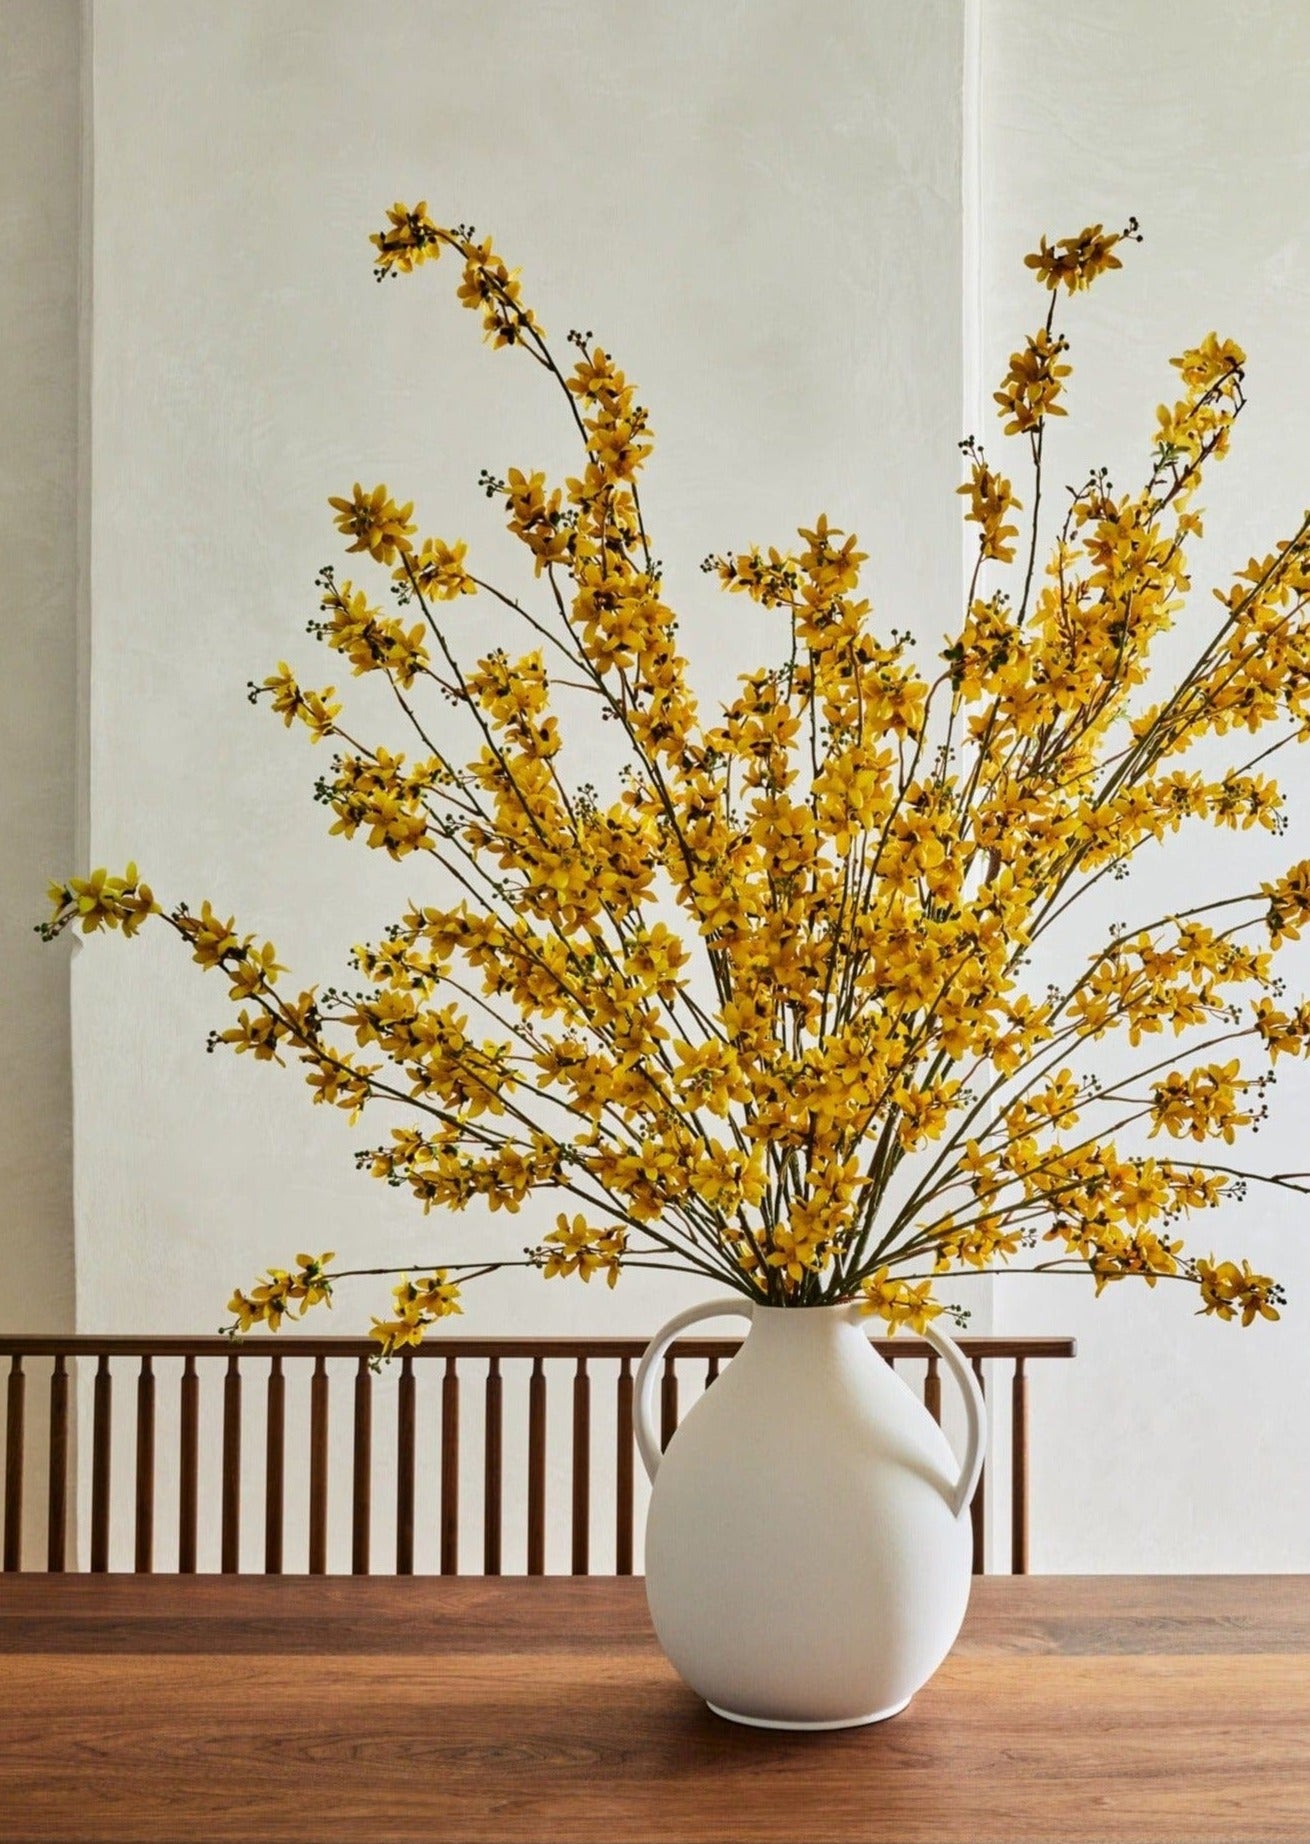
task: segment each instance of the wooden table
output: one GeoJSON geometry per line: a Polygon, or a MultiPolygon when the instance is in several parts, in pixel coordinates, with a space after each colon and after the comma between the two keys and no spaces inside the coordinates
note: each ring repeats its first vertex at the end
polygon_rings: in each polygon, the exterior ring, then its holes
{"type": "Polygon", "coordinates": [[[0,1578],[0,1838],[25,1844],[138,1841],[329,1840],[641,1844],[769,1839],[785,1844],[1118,1840],[1238,1841],[1310,1839],[1310,1582],[1305,1578],[980,1578],[957,1650],[902,1717],[869,1729],[796,1737],[737,1728],[710,1716],[666,1665],[651,1635],[640,1580],[9,1576],[0,1578]]]}

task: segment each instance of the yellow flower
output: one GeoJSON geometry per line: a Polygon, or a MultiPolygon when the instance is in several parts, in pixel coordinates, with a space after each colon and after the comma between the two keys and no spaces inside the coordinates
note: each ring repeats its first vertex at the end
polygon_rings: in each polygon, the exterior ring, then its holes
{"type": "Polygon", "coordinates": [[[271,1269],[247,1293],[237,1289],[228,1303],[228,1311],[235,1315],[235,1322],[224,1330],[231,1335],[244,1334],[258,1324],[265,1324],[271,1332],[279,1330],[283,1318],[293,1311],[301,1318],[311,1306],[324,1302],[331,1306],[332,1280],[325,1270],[335,1256],[330,1250],[318,1256],[297,1254],[295,1271],[271,1269]]]}
{"type": "Polygon", "coordinates": [[[1272,943],[1276,946],[1299,939],[1301,928],[1310,922],[1310,860],[1304,860],[1294,866],[1281,878],[1272,883],[1261,883],[1261,893],[1268,897],[1267,925],[1272,943]]]}
{"type": "Polygon", "coordinates": [[[373,1317],[371,1335],[379,1346],[379,1359],[388,1359],[401,1349],[419,1346],[428,1327],[446,1317],[462,1313],[459,1284],[449,1281],[446,1269],[439,1269],[413,1280],[406,1276],[393,1290],[395,1316],[388,1320],[373,1317]]]}
{"type": "Polygon", "coordinates": [[[237,1025],[220,1032],[211,1033],[208,1046],[211,1050],[221,1043],[232,1045],[238,1055],[251,1051],[257,1061],[274,1061],[284,1066],[284,1060],[278,1053],[278,1046],[288,1036],[287,1028],[275,1014],[261,1010],[252,1015],[244,1007],[239,1014],[237,1025]]]}
{"type": "Polygon", "coordinates": [[[889,1334],[894,1335],[899,1326],[908,1326],[913,1333],[922,1334],[928,1321],[940,1315],[944,1308],[932,1298],[932,1282],[924,1281],[916,1285],[908,1281],[891,1279],[888,1265],[883,1265],[861,1283],[861,1310],[864,1314],[879,1316],[887,1322],[889,1334]]]}
{"type": "Polygon", "coordinates": [[[959,1088],[958,1081],[919,1089],[898,1085],[893,1090],[892,1098],[900,1113],[898,1133],[907,1151],[940,1137],[945,1128],[959,1088]]]}
{"type": "Polygon", "coordinates": [[[781,1269],[789,1281],[800,1284],[809,1272],[817,1272],[831,1259],[831,1240],[817,1223],[794,1222],[775,1225],[769,1235],[766,1245],[769,1250],[765,1257],[766,1266],[781,1269]]]}
{"type": "Polygon", "coordinates": [[[477,585],[463,565],[468,546],[461,541],[450,547],[439,539],[428,538],[411,560],[407,571],[403,566],[393,573],[398,582],[412,581],[413,587],[429,600],[447,601],[476,593],[477,585]]]}
{"type": "Polygon", "coordinates": [[[222,966],[227,959],[244,955],[244,945],[235,932],[235,918],[221,919],[206,898],[198,918],[188,915],[181,919],[180,931],[191,943],[194,961],[206,970],[222,966]]]}
{"type": "Polygon", "coordinates": [[[282,717],[286,728],[298,719],[310,730],[312,741],[316,742],[334,731],[336,717],[342,711],[340,703],[331,703],[334,687],[327,687],[321,692],[302,690],[288,665],[281,661],[277,673],[266,678],[260,688],[251,688],[250,697],[252,702],[264,691],[270,692],[272,710],[282,717]]]}
{"type": "Polygon", "coordinates": [[[1223,1065],[1213,1064],[1186,1072],[1174,1071],[1154,1087],[1152,1106],[1152,1138],[1162,1130],[1174,1137],[1188,1135],[1198,1142],[1215,1135],[1232,1145],[1238,1128],[1251,1124],[1255,1116],[1238,1105],[1237,1093],[1247,1085],[1239,1081],[1240,1063],[1236,1058],[1223,1065]]]}
{"type": "Polygon", "coordinates": [[[379,1357],[387,1360],[398,1351],[409,1346],[417,1347],[422,1341],[425,1328],[424,1322],[417,1320],[382,1320],[373,1316],[371,1323],[371,1337],[379,1344],[379,1357]]]}
{"type": "Polygon", "coordinates": [[[1310,1051],[1310,1005],[1301,1005],[1292,1016],[1276,1009],[1270,1000],[1260,999],[1254,1008],[1254,1027],[1268,1050],[1272,1062],[1280,1054],[1305,1055],[1310,1051]]]}
{"type": "Polygon", "coordinates": [[[1072,368],[1061,360],[1068,343],[1043,329],[1034,334],[1021,350],[1011,355],[1010,366],[1000,390],[993,394],[1004,419],[1004,432],[1008,435],[1029,433],[1038,429],[1046,416],[1067,414],[1059,401],[1063,388],[1063,380],[1069,376],[1072,368]]]}
{"type": "Polygon", "coordinates": [[[1201,1259],[1195,1263],[1202,1301],[1200,1313],[1230,1320],[1240,1315],[1243,1326],[1249,1326],[1257,1316],[1270,1320],[1279,1320],[1278,1304],[1282,1304],[1283,1292],[1269,1277],[1255,1274],[1245,1260],[1240,1267],[1230,1261],[1217,1263],[1212,1255],[1209,1260],[1201,1259]]]}
{"type": "Polygon", "coordinates": [[[628,1233],[622,1226],[610,1225],[599,1227],[588,1224],[584,1217],[576,1215],[571,1219],[563,1212],[557,1218],[557,1229],[548,1233],[538,1256],[546,1278],[577,1274],[586,1284],[594,1272],[603,1271],[610,1289],[617,1285],[628,1233]]]}
{"type": "Polygon", "coordinates": [[[243,946],[240,958],[232,969],[232,983],[228,995],[234,999],[253,996],[276,983],[279,974],[287,970],[276,961],[276,952],[272,942],[266,942],[257,950],[249,939],[243,946]]]}
{"type": "Polygon", "coordinates": [[[390,498],[384,485],[380,485],[368,492],[356,481],[349,498],[333,497],[328,500],[337,513],[335,521],[337,529],[354,540],[347,548],[351,553],[366,551],[380,563],[392,566],[398,553],[409,553],[412,548],[410,540],[416,528],[411,518],[412,501],[400,506],[390,498]]]}
{"type": "Polygon", "coordinates": [[[476,244],[467,238],[462,245],[465,262],[457,296],[463,306],[482,313],[485,337],[496,347],[519,343],[528,332],[544,333],[530,309],[523,306],[517,272],[508,270],[487,238],[476,244]]]}
{"type": "Polygon", "coordinates": [[[1142,1277],[1148,1287],[1155,1287],[1159,1275],[1172,1275],[1178,1271],[1178,1255],[1182,1245],[1180,1241],[1159,1236],[1149,1229],[1139,1228],[1130,1235],[1106,1229],[1101,1232],[1096,1246],[1090,1256],[1090,1264],[1095,1280],[1095,1290],[1098,1296],[1109,1282],[1132,1276],[1142,1277]]]}
{"type": "Polygon", "coordinates": [[[1232,340],[1220,341],[1213,331],[1206,335],[1199,347],[1190,349],[1169,362],[1180,371],[1183,381],[1195,394],[1211,391],[1217,383],[1239,371],[1246,364],[1246,353],[1232,340]]]}
{"type": "Polygon", "coordinates": [[[459,1285],[448,1280],[447,1270],[441,1269],[413,1280],[407,1277],[392,1291],[398,1316],[408,1321],[426,1322],[461,1313],[459,1285]]]}
{"type": "Polygon", "coordinates": [[[980,453],[974,451],[970,481],[956,490],[970,499],[970,508],[964,517],[981,528],[980,557],[1006,563],[1012,562],[1015,554],[1012,540],[1018,536],[1018,527],[1009,521],[1010,514],[1022,509],[1022,502],[1015,497],[1010,481],[987,466],[980,453]]]}
{"type": "Polygon", "coordinates": [[[1120,233],[1106,233],[1100,224],[1089,226],[1076,236],[1061,239],[1053,246],[1043,237],[1038,251],[1025,257],[1025,265],[1035,271],[1037,280],[1053,293],[1062,285],[1071,294],[1087,288],[1099,274],[1122,267],[1121,261],[1114,253],[1115,246],[1127,238],[1138,238],[1136,219],[1130,219],[1128,227],[1120,233]]]}
{"type": "Polygon", "coordinates": [[[1000,1216],[982,1220],[969,1226],[956,1228],[949,1221],[938,1229],[938,1253],[934,1265],[935,1271],[942,1272],[953,1266],[966,1266],[981,1270],[998,1261],[1008,1261],[1018,1254],[1023,1245],[1022,1232],[1018,1229],[1007,1225],[1006,1220],[1000,1216]]]}
{"type": "Polygon", "coordinates": [[[421,201],[411,209],[398,201],[387,213],[388,225],[382,232],[372,234],[369,240],[378,252],[375,273],[379,280],[391,274],[408,273],[425,261],[434,260],[441,254],[442,234],[428,216],[426,201],[421,201]]]}
{"type": "Polygon", "coordinates": [[[75,921],[83,934],[121,927],[125,937],[133,936],[147,917],[161,912],[149,886],[140,882],[135,864],[129,862],[123,877],[115,877],[102,867],[85,879],[73,878],[64,883],[52,883],[47,890],[52,907],[51,918],[38,930],[46,940],[53,939],[75,921]]]}

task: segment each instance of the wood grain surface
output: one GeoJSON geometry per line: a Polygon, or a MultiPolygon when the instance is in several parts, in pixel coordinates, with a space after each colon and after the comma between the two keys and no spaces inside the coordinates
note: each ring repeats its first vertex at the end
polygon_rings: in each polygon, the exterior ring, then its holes
{"type": "Polygon", "coordinates": [[[1181,1844],[1310,1839],[1310,1582],[1305,1578],[979,1578],[958,1647],[901,1718],[867,1729],[802,1737],[743,1730],[710,1716],[662,1660],[650,1629],[639,1579],[34,1576],[0,1582],[0,1838],[28,1844],[235,1840],[410,1840],[728,1844],[732,1841],[1015,1844],[1174,1840],[1181,1844]]]}

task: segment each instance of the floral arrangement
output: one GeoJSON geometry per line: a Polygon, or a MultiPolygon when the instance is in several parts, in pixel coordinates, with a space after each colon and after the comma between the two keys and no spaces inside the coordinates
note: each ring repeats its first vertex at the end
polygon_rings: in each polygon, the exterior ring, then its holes
{"type": "MultiPolygon", "coordinates": [[[[751,597],[777,622],[777,652],[724,708],[700,714],[643,512],[638,483],[653,446],[648,414],[608,351],[574,331],[563,363],[491,242],[398,203],[372,241],[379,280],[453,257],[460,301],[555,384],[578,436],[578,474],[553,485],[538,471],[481,476],[532,561],[531,586],[511,592],[480,575],[464,544],[419,535],[411,504],[359,484],[330,502],[349,549],[391,595],[324,568],[313,635],[352,669],[388,685],[412,755],[353,735],[334,687],[307,689],[285,663],[249,693],[334,753],[316,789],[338,835],[439,867],[437,896],[352,951],[359,989],[285,990],[275,949],[211,907],[161,906],[134,869],[56,884],[46,936],[163,921],[229,988],[236,1020],[209,1040],[261,1061],[303,1063],[316,1104],[399,1119],[357,1162],[424,1208],[516,1210],[538,1190],[565,1203],[555,1228],[522,1259],[551,1278],[659,1268],[699,1273],[773,1307],[858,1301],[892,1325],[918,1329],[942,1310],[936,1277],[1017,1262],[1027,1270],[1183,1282],[1222,1320],[1277,1319],[1282,1290],[1243,1261],[1185,1253],[1178,1225],[1259,1181],[1305,1195],[1304,1175],[1245,1172],[1228,1149],[1263,1116],[1274,1059],[1310,1050],[1310,1003],[1285,1001],[1273,959],[1310,919],[1310,860],[1253,889],[1111,929],[1063,991],[1024,985],[1032,951],[1102,879],[1121,877],[1133,855],[1193,822],[1282,831],[1282,796],[1263,765],[1310,732],[1310,520],[1238,574],[1187,672],[1147,702],[1148,655],[1185,603],[1203,469],[1224,456],[1244,399],[1242,350],[1212,334],[1174,360],[1180,396],[1158,410],[1143,485],[1120,495],[1095,471],[1060,506],[1049,556],[1038,569],[1045,429],[1064,409],[1070,366],[1056,306],[1114,269],[1137,230],[1088,229],[1026,258],[1048,306],[996,392],[1005,437],[1017,441],[1026,503],[974,439],[965,442],[964,516],[978,530],[976,563],[959,632],[922,668],[908,634],[879,635],[859,586],[864,552],[820,515],[792,547],[710,556],[702,568],[727,594],[751,597]],[[594,707],[626,749],[627,765],[609,792],[569,782],[558,713],[576,703],[594,707]],[[523,623],[525,652],[470,655],[470,598],[488,597],[523,623]],[[1112,1033],[1141,1053],[1131,1077],[1100,1083],[1087,1052],[1112,1033]],[[1185,762],[1193,744],[1231,736],[1248,757],[1209,777],[1185,762]]],[[[507,1263],[442,1261],[399,1282],[375,1335],[387,1355],[460,1307],[466,1283],[507,1263]]],[[[232,1298],[233,1332],[306,1311],[346,1272],[306,1253],[232,1298]]]]}

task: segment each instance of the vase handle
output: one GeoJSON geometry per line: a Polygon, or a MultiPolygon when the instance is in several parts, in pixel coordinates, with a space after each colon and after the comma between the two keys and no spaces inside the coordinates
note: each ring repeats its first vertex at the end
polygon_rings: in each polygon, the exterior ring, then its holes
{"type": "Polygon", "coordinates": [[[655,1393],[658,1367],[668,1348],[679,1334],[692,1324],[718,1316],[735,1315],[750,1318],[752,1310],[750,1301],[726,1298],[691,1307],[672,1317],[652,1339],[640,1360],[634,1387],[634,1426],[638,1448],[649,1479],[653,1482],[659,1467],[662,1452],[654,1422],[655,1393]]]}
{"type": "Polygon", "coordinates": [[[983,1467],[987,1440],[987,1413],[985,1399],[973,1369],[952,1339],[929,1321],[920,1335],[935,1350],[955,1379],[964,1398],[967,1420],[965,1451],[959,1478],[952,1497],[952,1509],[958,1519],[971,1503],[983,1467]]]}

